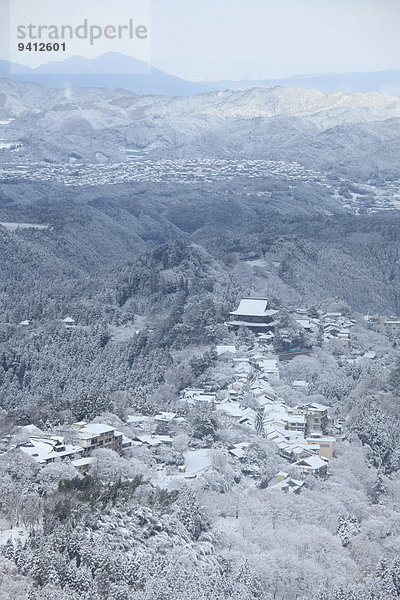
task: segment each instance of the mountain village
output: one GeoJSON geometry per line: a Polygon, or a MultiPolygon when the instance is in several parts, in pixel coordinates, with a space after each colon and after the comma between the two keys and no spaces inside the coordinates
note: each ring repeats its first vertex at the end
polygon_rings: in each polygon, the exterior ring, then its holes
{"type": "MultiPolygon", "coordinates": [[[[276,475],[267,482],[268,488],[290,493],[298,493],[306,483],[308,475],[329,477],[329,462],[334,455],[336,436],[341,435],[342,422],[331,414],[329,407],[309,397],[309,382],[305,379],[292,380],[292,386],[301,402],[291,407],[276,391],[282,365],[298,356],[309,356],[313,347],[334,340],[343,347],[342,360],[352,362],[362,359],[374,361],[376,354],[371,350],[362,355],[351,350],[351,331],[357,319],[337,313],[318,314],[314,309],[297,308],[290,312],[290,317],[304,335],[304,343],[298,348],[284,338],[281,352],[274,350],[273,344],[281,311],[272,307],[267,298],[243,298],[237,309],[231,312],[226,327],[231,339],[234,331],[235,344],[222,342],[213,349],[219,362],[231,370],[231,382],[221,389],[209,382],[206,387],[182,389],[176,412],[163,412],[153,415],[136,414],[128,415],[121,431],[111,424],[78,422],[71,427],[59,427],[45,432],[33,425],[19,427],[14,435],[3,441],[3,452],[23,451],[42,465],[60,461],[69,461],[80,476],[88,473],[95,460],[95,450],[108,449],[123,455],[134,457],[137,451],[153,454],[157,463],[157,482],[169,487],[179,479],[189,481],[213,470],[213,442],[194,448],[188,447],[182,452],[183,462],[177,466],[162,463],[162,448],[173,448],[186,421],[185,414],[192,409],[219,417],[226,428],[235,430],[240,438],[239,442],[219,447],[231,463],[242,464],[255,435],[266,439],[276,451],[278,458],[286,462],[287,468],[277,470],[276,475]],[[240,331],[252,332],[256,337],[252,349],[243,349],[238,338],[240,331]]],[[[363,319],[370,326],[384,326],[389,332],[400,328],[400,319],[366,315],[363,319]]],[[[66,329],[78,327],[73,317],[66,317],[62,322],[66,329]]],[[[22,321],[19,326],[26,327],[30,325],[30,321],[22,321]]],[[[256,474],[252,473],[256,485],[260,485],[256,474]]]]}

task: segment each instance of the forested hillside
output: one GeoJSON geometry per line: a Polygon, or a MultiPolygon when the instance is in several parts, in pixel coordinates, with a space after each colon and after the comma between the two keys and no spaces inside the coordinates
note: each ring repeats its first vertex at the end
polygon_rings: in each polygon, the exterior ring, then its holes
{"type": "Polygon", "coordinates": [[[398,102],[383,96],[325,96],[316,92],[270,90],[209,94],[191,99],[144,99],[122,91],[75,91],[67,102],[62,92],[30,86],[6,83],[2,108],[13,142],[1,148],[0,199],[0,597],[21,600],[389,600],[399,599],[400,493],[400,319],[399,225],[396,135],[398,102]],[[131,158],[126,149],[155,157],[131,158]],[[27,168],[33,146],[39,160],[27,168]],[[382,171],[383,149],[390,155],[382,171]],[[302,152],[310,160],[297,163],[302,152]]]}

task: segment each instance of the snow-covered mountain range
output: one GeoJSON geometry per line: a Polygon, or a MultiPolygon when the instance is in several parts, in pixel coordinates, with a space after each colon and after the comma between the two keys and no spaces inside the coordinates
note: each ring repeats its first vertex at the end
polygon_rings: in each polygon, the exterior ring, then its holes
{"type": "Polygon", "coordinates": [[[64,161],[73,152],[86,161],[92,161],[99,151],[109,161],[125,160],[127,150],[141,152],[154,158],[235,157],[281,160],[298,160],[305,165],[325,169],[332,165],[369,172],[381,167],[394,172],[399,168],[398,143],[400,132],[400,98],[379,93],[325,94],[315,90],[279,87],[207,93],[188,97],[140,96],[126,90],[90,89],[48,89],[35,84],[17,82],[3,79],[0,85],[0,120],[14,119],[4,130],[3,140],[24,144],[19,154],[30,153],[32,157],[64,161]]]}

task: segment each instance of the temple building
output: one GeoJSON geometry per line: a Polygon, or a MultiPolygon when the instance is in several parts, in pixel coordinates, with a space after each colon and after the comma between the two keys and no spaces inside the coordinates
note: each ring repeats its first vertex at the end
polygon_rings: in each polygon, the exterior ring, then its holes
{"type": "Polygon", "coordinates": [[[274,331],[275,324],[274,321],[274,317],[278,314],[279,310],[270,309],[268,299],[262,298],[245,298],[240,301],[238,309],[230,313],[230,319],[227,323],[228,327],[236,330],[240,327],[246,327],[255,333],[265,333],[270,331],[274,331]]]}

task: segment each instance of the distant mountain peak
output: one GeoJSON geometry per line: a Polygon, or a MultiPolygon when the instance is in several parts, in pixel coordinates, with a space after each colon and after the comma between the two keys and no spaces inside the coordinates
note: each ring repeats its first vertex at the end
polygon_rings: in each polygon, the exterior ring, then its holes
{"type": "Polygon", "coordinates": [[[392,95],[400,95],[400,71],[390,70],[375,72],[294,75],[284,79],[276,79],[237,81],[197,82],[188,81],[166,73],[149,64],[120,53],[110,52],[89,60],[81,56],[74,56],[62,61],[54,61],[32,69],[22,64],[12,64],[12,70],[9,62],[0,60],[0,77],[7,77],[15,80],[36,82],[46,87],[58,88],[67,86],[73,88],[95,87],[112,89],[121,88],[140,94],[151,94],[175,96],[189,96],[202,93],[233,90],[246,92],[253,89],[268,88],[305,88],[327,93],[377,92],[392,95]]]}

